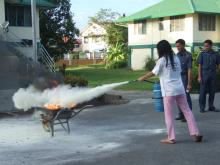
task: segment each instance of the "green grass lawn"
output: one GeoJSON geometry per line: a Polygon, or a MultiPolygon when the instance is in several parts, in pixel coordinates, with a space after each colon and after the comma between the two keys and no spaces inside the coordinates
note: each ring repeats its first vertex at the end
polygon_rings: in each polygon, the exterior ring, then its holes
{"type": "MultiPolygon", "coordinates": [[[[96,86],[113,83],[126,81],[135,80],[146,72],[147,71],[133,71],[126,69],[112,69],[114,70],[105,69],[104,66],[100,66],[96,65],[95,66],[68,68],[66,71],[66,75],[71,74],[79,76],[81,76],[87,79],[89,83],[89,86],[93,87],[96,86]]],[[[151,90],[153,85],[145,82],[132,82],[134,83],[129,83],[129,84],[118,87],[117,89],[124,90],[151,90]]]]}

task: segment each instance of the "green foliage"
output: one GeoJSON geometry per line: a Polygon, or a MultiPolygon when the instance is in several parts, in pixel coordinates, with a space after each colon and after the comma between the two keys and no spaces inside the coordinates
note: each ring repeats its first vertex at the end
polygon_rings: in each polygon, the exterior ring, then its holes
{"type": "Polygon", "coordinates": [[[110,9],[101,9],[94,17],[90,17],[90,21],[98,24],[104,27],[105,28],[107,33],[106,38],[107,44],[108,42],[109,49],[107,53],[106,62],[106,68],[117,68],[126,67],[127,65],[128,45],[127,46],[128,40],[128,28],[123,26],[119,26],[114,23],[115,20],[121,16],[118,12],[114,12],[110,9]]]}
{"type": "Polygon", "coordinates": [[[109,46],[115,46],[116,44],[117,43],[124,44],[124,46],[126,46],[128,42],[128,28],[126,27],[116,25],[113,23],[108,23],[110,24],[106,25],[107,37],[106,35],[107,39],[107,42],[109,46]]]}
{"type": "Polygon", "coordinates": [[[86,54],[85,52],[79,52],[79,59],[84,58],[85,58],[86,54]]]}
{"type": "MultiPolygon", "coordinates": [[[[67,70],[68,74],[69,74],[86,77],[86,78],[89,82],[89,86],[91,87],[100,86],[100,85],[113,83],[122,82],[126,81],[135,80],[142,75],[145,74],[146,71],[142,70],[143,71],[134,71],[127,69],[105,69],[103,65],[102,67],[101,64],[99,67],[95,66],[85,67],[75,67],[70,69],[69,67],[67,70]]],[[[125,90],[144,90],[142,91],[151,90],[152,88],[152,84],[148,83],[147,83],[133,82],[135,83],[130,83],[126,85],[121,86],[118,88],[116,89],[125,90]]],[[[150,79],[153,81],[159,80],[157,79],[150,79]]]]}
{"type": "Polygon", "coordinates": [[[152,58],[148,58],[146,64],[145,68],[146,68],[147,71],[152,71],[154,67],[156,64],[155,60],[152,58]]]}
{"type": "Polygon", "coordinates": [[[88,85],[88,81],[84,78],[79,76],[67,75],[64,80],[65,84],[68,84],[72,86],[72,87],[76,87],[76,86],[80,87],[84,87],[88,85]]]}
{"type": "Polygon", "coordinates": [[[127,62],[127,55],[126,51],[127,52],[125,49],[127,48],[122,44],[116,43],[116,45],[109,48],[108,53],[107,51],[107,55],[105,59],[106,64],[106,68],[114,68],[126,66],[123,64],[127,62]]]}
{"type": "Polygon", "coordinates": [[[72,19],[73,15],[70,10],[71,7],[70,0],[57,0],[57,2],[58,6],[56,8],[48,9],[44,9],[40,11],[40,35],[42,44],[44,45],[49,52],[51,56],[55,58],[56,59],[62,58],[64,54],[71,50],[73,47],[73,41],[75,40],[75,36],[79,34],[79,30],[75,27],[75,24],[72,19]],[[65,44],[62,37],[66,36],[70,39],[65,44]]]}
{"type": "Polygon", "coordinates": [[[100,9],[100,11],[98,11],[94,17],[90,17],[90,22],[93,22],[98,24],[102,26],[106,29],[107,34],[106,39],[108,43],[109,46],[115,46],[117,42],[118,43],[122,44],[127,45],[128,41],[128,28],[123,26],[121,26],[117,25],[113,22],[117,19],[122,16],[119,13],[115,12],[110,9],[100,9]]]}
{"type": "Polygon", "coordinates": [[[79,53],[77,52],[71,52],[70,54],[70,58],[73,59],[79,59],[79,53]]]}
{"type": "Polygon", "coordinates": [[[111,63],[109,64],[111,65],[107,65],[106,68],[111,69],[115,69],[126,68],[127,66],[127,61],[115,61],[111,63]]]}
{"type": "Polygon", "coordinates": [[[192,83],[192,88],[193,86],[192,91],[197,93],[199,90],[199,86],[200,86],[198,82],[198,67],[193,67],[192,72],[193,76],[192,83]]]}
{"type": "Polygon", "coordinates": [[[193,63],[193,67],[192,71],[193,77],[192,82],[193,90],[192,88],[193,92],[198,92],[199,90],[199,86],[200,86],[198,82],[198,65],[197,60],[200,53],[200,51],[197,51],[192,53],[193,63]]]}

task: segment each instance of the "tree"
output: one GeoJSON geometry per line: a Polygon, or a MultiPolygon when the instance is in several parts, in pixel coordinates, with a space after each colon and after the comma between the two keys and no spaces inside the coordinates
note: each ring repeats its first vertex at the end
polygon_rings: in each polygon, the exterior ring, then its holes
{"type": "Polygon", "coordinates": [[[115,12],[114,12],[110,9],[99,9],[101,10],[94,15],[96,16],[90,17],[90,22],[93,22],[98,24],[102,26],[106,29],[107,34],[106,36],[106,40],[107,42],[109,47],[106,60],[108,69],[109,68],[112,68],[111,64],[116,64],[117,66],[117,62],[122,63],[120,62],[125,61],[127,60],[128,50],[128,28],[123,26],[120,26],[115,23],[115,20],[122,16],[119,13],[115,12]]]}
{"type": "Polygon", "coordinates": [[[96,15],[92,17],[91,16],[89,21],[92,22],[96,23],[102,26],[106,29],[107,34],[106,38],[109,46],[114,46],[117,44],[122,44],[127,45],[128,41],[128,28],[123,26],[118,26],[120,25],[115,24],[115,22],[121,15],[117,12],[115,12],[110,9],[101,9],[95,14],[96,15]]]}
{"type": "Polygon", "coordinates": [[[124,44],[122,45],[127,46],[128,42],[128,28],[123,26],[116,25],[115,23],[110,23],[106,25],[107,39],[108,45],[111,46],[115,46],[117,44],[124,44]]]}
{"type": "Polygon", "coordinates": [[[100,25],[104,25],[104,26],[108,23],[112,23],[113,21],[117,19],[121,16],[120,13],[112,11],[111,9],[105,9],[101,8],[95,15],[96,16],[90,17],[90,22],[92,22],[96,23],[100,25]]]}
{"type": "Polygon", "coordinates": [[[71,6],[70,0],[56,0],[57,5],[58,4],[56,8],[54,8],[46,10],[41,10],[40,13],[40,31],[41,41],[42,43],[46,48],[50,54],[50,55],[56,59],[62,58],[63,54],[66,53],[73,48],[73,43],[77,35],[79,35],[79,30],[75,27],[75,23],[73,21],[73,15],[70,10],[71,6]],[[68,42],[64,43],[63,38],[66,37],[67,41],[68,42]]]}

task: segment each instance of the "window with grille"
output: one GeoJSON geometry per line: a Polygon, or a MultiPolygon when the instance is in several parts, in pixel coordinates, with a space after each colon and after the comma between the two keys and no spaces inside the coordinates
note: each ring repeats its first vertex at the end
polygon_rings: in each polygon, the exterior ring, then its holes
{"type": "Polygon", "coordinates": [[[84,37],[84,43],[87,44],[89,43],[89,38],[88,37],[84,37]]]}
{"type": "Polygon", "coordinates": [[[163,31],[164,30],[164,26],[163,21],[165,19],[161,18],[159,20],[159,31],[163,31]]]}
{"type": "Polygon", "coordinates": [[[185,16],[172,16],[174,17],[170,17],[170,31],[173,32],[180,31],[184,31],[185,27],[185,16]]]}
{"type": "Polygon", "coordinates": [[[136,21],[134,24],[134,34],[139,34],[140,35],[148,33],[147,32],[147,21],[145,20],[143,21],[136,21]]]}
{"type": "Polygon", "coordinates": [[[216,17],[215,15],[201,14],[199,16],[199,31],[215,31],[216,29],[216,17]]]}

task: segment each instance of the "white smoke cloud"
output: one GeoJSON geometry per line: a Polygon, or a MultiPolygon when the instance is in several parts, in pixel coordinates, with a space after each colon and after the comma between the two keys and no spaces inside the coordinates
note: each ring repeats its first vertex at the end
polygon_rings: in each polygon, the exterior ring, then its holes
{"type": "Polygon", "coordinates": [[[129,82],[122,82],[120,83],[107,84],[93,88],[84,88],[74,87],[74,88],[68,85],[61,85],[55,88],[51,89],[47,89],[43,91],[40,91],[31,86],[25,89],[24,88],[20,88],[13,96],[13,100],[14,104],[17,109],[22,109],[26,111],[31,108],[34,107],[41,107],[45,105],[46,104],[59,104],[61,107],[68,108],[70,104],[74,103],[77,104],[83,103],[97,97],[102,95],[114,88],[128,83],[129,82]]]}

